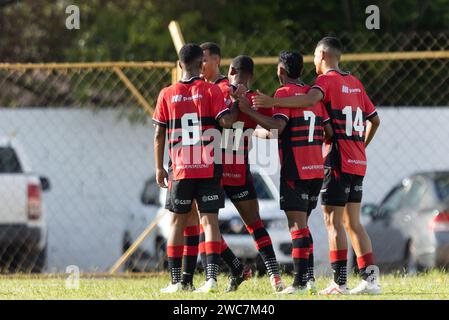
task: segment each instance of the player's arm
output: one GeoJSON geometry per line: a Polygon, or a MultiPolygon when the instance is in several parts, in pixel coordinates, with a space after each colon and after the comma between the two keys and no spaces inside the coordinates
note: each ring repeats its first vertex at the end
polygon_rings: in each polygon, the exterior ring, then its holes
{"type": "Polygon", "coordinates": [[[324,125],[324,137],[326,141],[330,141],[331,140],[333,135],[333,131],[332,127],[330,123],[328,123],[324,125]]]}
{"type": "Polygon", "coordinates": [[[375,116],[367,120],[367,124],[365,140],[365,147],[367,147],[374,137],[376,132],[380,125],[380,119],[378,115],[375,116]]]}
{"type": "Polygon", "coordinates": [[[278,134],[281,134],[285,128],[287,123],[285,120],[281,119],[274,118],[266,116],[252,109],[250,103],[246,97],[242,97],[239,101],[239,105],[240,111],[248,115],[252,119],[265,129],[270,130],[277,130],[278,134]]]}
{"type": "Polygon", "coordinates": [[[166,128],[158,125],[155,126],[154,143],[154,152],[156,171],[156,180],[159,187],[163,188],[167,188],[166,179],[168,179],[168,175],[166,171],[163,166],[165,148],[166,132],[166,128]]]}
{"type": "Polygon", "coordinates": [[[315,88],[311,88],[306,94],[302,95],[286,97],[271,97],[262,93],[258,91],[258,95],[253,96],[252,99],[253,105],[259,108],[269,108],[274,106],[283,107],[293,108],[302,107],[307,107],[312,106],[321,101],[324,97],[322,91],[315,88]]]}
{"type": "Polygon", "coordinates": [[[239,112],[238,101],[233,101],[233,102],[229,109],[230,110],[229,117],[227,120],[229,127],[225,127],[225,128],[229,128],[232,127],[232,124],[237,121],[239,114],[239,112]],[[230,126],[229,124],[230,122],[230,126]]]}
{"type": "Polygon", "coordinates": [[[239,111],[238,107],[233,105],[230,109],[226,110],[229,111],[220,116],[219,121],[219,125],[224,128],[227,129],[231,128],[233,124],[237,119],[238,117],[239,111]]]}

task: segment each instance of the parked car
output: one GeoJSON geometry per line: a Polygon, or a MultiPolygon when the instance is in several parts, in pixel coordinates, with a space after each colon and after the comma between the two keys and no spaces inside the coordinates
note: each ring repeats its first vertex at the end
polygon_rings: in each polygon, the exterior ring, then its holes
{"type": "Polygon", "coordinates": [[[437,267],[447,267],[449,263],[449,171],[445,172],[431,172],[415,174],[405,179],[389,191],[380,205],[368,204],[364,206],[362,212],[365,217],[367,231],[371,238],[377,264],[383,271],[394,270],[403,270],[411,272],[437,267]]]}
{"type": "Polygon", "coordinates": [[[42,198],[42,192],[51,189],[49,180],[34,173],[23,149],[15,139],[7,138],[1,138],[0,143],[0,249],[0,267],[3,272],[41,272],[45,270],[47,259],[47,227],[44,213],[45,209],[42,198]]]}
{"type": "MultiPolygon", "coordinates": [[[[124,243],[123,250],[126,250],[157,214],[160,209],[166,212],[159,223],[156,233],[150,240],[146,240],[128,262],[126,268],[132,271],[147,271],[162,268],[166,263],[166,241],[168,237],[170,222],[170,213],[161,206],[165,203],[166,190],[160,191],[153,176],[145,184],[141,199],[142,208],[139,214],[131,214],[124,236],[124,243]]],[[[272,239],[274,249],[279,263],[289,268],[292,262],[290,257],[291,249],[291,241],[285,214],[279,209],[279,194],[274,184],[269,176],[265,175],[263,171],[254,166],[252,169],[255,186],[259,199],[260,214],[272,239]]],[[[221,231],[226,241],[237,257],[249,263],[254,262],[259,272],[264,272],[265,268],[259,256],[251,236],[247,231],[237,211],[228,198],[225,203],[225,208],[220,210],[219,221],[221,231]]]]}

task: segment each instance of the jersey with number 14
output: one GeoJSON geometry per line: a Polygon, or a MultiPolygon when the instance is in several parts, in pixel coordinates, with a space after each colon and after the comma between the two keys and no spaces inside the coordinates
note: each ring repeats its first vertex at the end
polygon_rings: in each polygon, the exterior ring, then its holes
{"type": "Polygon", "coordinates": [[[333,168],[345,173],[364,176],[366,172],[367,162],[365,148],[366,121],[376,116],[377,112],[375,107],[367,95],[363,86],[357,78],[348,73],[344,73],[331,69],[325,74],[319,75],[313,88],[319,89],[323,94],[323,101],[331,118],[332,124],[334,131],[333,142],[330,152],[326,158],[326,166],[333,168]]]}
{"type": "MultiPolygon", "coordinates": [[[[323,179],[324,175],[324,162],[322,149],[324,140],[324,127],[330,120],[327,111],[322,103],[318,103],[312,107],[300,108],[289,108],[275,107],[273,113],[273,117],[285,120],[287,124],[278,140],[279,150],[279,154],[281,162],[281,178],[289,180],[300,180],[323,179]]],[[[310,87],[299,83],[287,83],[276,91],[274,98],[282,98],[299,95],[304,95],[309,91],[310,87]]]]}
{"type": "Polygon", "coordinates": [[[219,129],[218,120],[230,110],[225,106],[223,94],[217,85],[208,83],[198,77],[195,77],[187,81],[181,81],[162,90],[159,95],[152,122],[167,129],[169,156],[172,164],[173,180],[211,178],[217,173],[214,161],[213,133],[207,134],[208,129],[219,129]]]}

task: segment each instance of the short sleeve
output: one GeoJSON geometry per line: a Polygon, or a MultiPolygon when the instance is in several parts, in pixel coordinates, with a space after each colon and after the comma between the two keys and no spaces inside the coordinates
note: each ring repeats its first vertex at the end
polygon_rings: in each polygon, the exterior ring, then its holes
{"type": "Polygon", "coordinates": [[[164,88],[159,94],[155,110],[153,114],[153,123],[154,125],[158,125],[165,128],[167,127],[169,117],[168,116],[168,110],[167,105],[165,100],[165,96],[166,88],[164,88]]]}
{"type": "Polygon", "coordinates": [[[317,89],[321,91],[323,95],[323,97],[322,101],[325,102],[329,102],[328,95],[329,86],[328,83],[327,79],[325,75],[320,75],[316,80],[315,84],[312,87],[312,88],[317,89]]]}
{"type": "MultiPolygon", "coordinates": [[[[272,114],[273,119],[274,118],[283,119],[287,121],[288,122],[290,118],[292,108],[284,108],[276,106],[274,108],[270,109],[272,114]]],[[[277,98],[283,98],[288,96],[283,88],[280,88],[275,92],[274,97],[277,98]]]]}
{"type": "Polygon", "coordinates": [[[225,104],[225,100],[222,92],[218,85],[212,85],[209,91],[211,96],[211,111],[212,115],[217,121],[223,116],[227,113],[230,112],[228,108],[225,104]]]}
{"type": "Polygon", "coordinates": [[[369,120],[377,116],[377,112],[376,108],[369,97],[368,96],[365,90],[363,88],[363,99],[364,109],[366,113],[366,119],[369,120]]]}
{"type": "Polygon", "coordinates": [[[220,88],[223,94],[224,98],[224,102],[226,106],[226,107],[230,108],[232,104],[231,96],[230,95],[231,87],[229,86],[220,86],[220,88]]]}

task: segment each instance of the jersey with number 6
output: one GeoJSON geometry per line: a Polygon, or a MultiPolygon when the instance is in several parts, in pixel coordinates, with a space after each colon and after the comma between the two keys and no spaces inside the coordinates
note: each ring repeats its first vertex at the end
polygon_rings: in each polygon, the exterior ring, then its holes
{"type": "MultiPolygon", "coordinates": [[[[324,140],[324,127],[330,120],[327,111],[322,103],[318,103],[312,107],[300,108],[287,108],[275,107],[273,113],[273,117],[286,120],[287,124],[278,140],[279,148],[279,154],[281,162],[281,177],[288,180],[298,180],[323,179],[324,175],[324,162],[322,148],[324,140]]],[[[297,83],[287,83],[276,91],[275,98],[282,98],[299,95],[304,95],[310,90],[309,86],[297,83]]]]}
{"type": "Polygon", "coordinates": [[[172,164],[173,180],[211,178],[216,175],[218,166],[214,165],[214,145],[213,140],[214,132],[219,132],[218,120],[230,110],[225,106],[222,92],[217,85],[208,83],[198,77],[195,77],[187,81],[182,81],[165,88],[160,92],[153,118],[153,124],[167,128],[169,156],[172,164]],[[217,129],[212,131],[208,129],[217,129]]]}
{"type": "Polygon", "coordinates": [[[345,173],[364,176],[366,172],[367,164],[365,149],[365,145],[366,121],[376,116],[377,112],[375,107],[367,95],[363,86],[357,78],[348,73],[343,73],[332,69],[325,74],[319,75],[313,88],[319,89],[323,94],[323,101],[330,116],[334,134],[331,150],[326,158],[326,166],[333,168],[345,173]]]}

